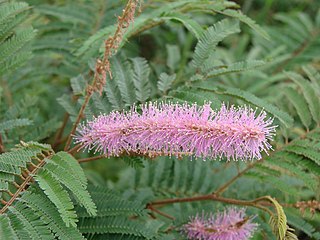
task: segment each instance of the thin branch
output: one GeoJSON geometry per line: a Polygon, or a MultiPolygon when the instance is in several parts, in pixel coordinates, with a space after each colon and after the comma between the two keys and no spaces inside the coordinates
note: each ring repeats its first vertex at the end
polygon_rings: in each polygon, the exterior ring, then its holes
{"type": "Polygon", "coordinates": [[[290,63],[292,59],[294,59],[306,50],[309,45],[310,45],[312,41],[317,38],[320,32],[318,30],[314,30],[316,31],[311,32],[310,37],[303,42],[298,48],[294,50],[291,54],[282,64],[278,66],[274,72],[274,73],[278,73],[280,72],[290,63]]]}
{"type": "Polygon", "coordinates": [[[73,125],[72,129],[68,137],[64,150],[65,151],[69,150],[71,143],[72,138],[75,133],[76,130],[78,125],[79,124],[82,117],[85,109],[93,93],[92,91],[87,91],[87,94],[85,98],[84,102],[81,107],[76,120],[73,125]]]}
{"type": "Polygon", "coordinates": [[[68,151],[69,154],[74,155],[74,151],[75,152],[78,150],[80,150],[78,149],[82,147],[79,145],[74,146],[73,148],[68,151]]]}
{"type": "Polygon", "coordinates": [[[0,135],[0,154],[4,152],[5,152],[5,148],[3,142],[1,134],[0,135]]]}
{"type": "Polygon", "coordinates": [[[257,163],[261,163],[262,160],[258,161],[254,162],[256,163],[249,164],[246,168],[239,172],[238,173],[238,174],[221,186],[214,192],[214,194],[219,195],[223,193],[223,192],[227,190],[228,187],[236,181],[247,172],[254,167],[257,163]]]}
{"type": "Polygon", "coordinates": [[[55,139],[53,145],[52,143],[52,148],[54,148],[58,146],[61,142],[62,135],[65,128],[68,122],[70,115],[67,113],[65,113],[63,120],[63,122],[61,126],[58,130],[55,136],[55,139]]]}
{"type": "Polygon", "coordinates": [[[67,141],[68,137],[69,136],[66,136],[62,138],[56,143],[56,147],[62,143],[67,141]]]}
{"type": "Polygon", "coordinates": [[[87,158],[79,159],[78,158],[78,162],[81,163],[93,161],[98,160],[103,158],[107,158],[108,157],[104,155],[101,155],[97,156],[87,158]]]}
{"type": "MultiPolygon", "coordinates": [[[[33,176],[37,173],[38,169],[39,169],[45,165],[46,163],[45,158],[44,158],[24,179],[23,183],[21,184],[20,185],[16,192],[14,193],[10,199],[4,206],[0,211],[0,214],[3,214],[13,203],[21,193],[22,192],[26,189],[27,185],[33,180],[33,176]]],[[[50,158],[50,155],[46,157],[47,159],[50,158]]]]}
{"type": "Polygon", "coordinates": [[[147,206],[146,208],[156,213],[172,220],[176,220],[175,219],[174,217],[159,210],[155,208],[151,205],[147,205],[147,206]]]}
{"type": "MultiPolygon", "coordinates": [[[[211,194],[207,195],[197,196],[193,197],[183,198],[168,199],[152,202],[147,206],[165,205],[169,204],[186,202],[205,201],[216,201],[237,205],[248,206],[258,208],[270,214],[271,215],[273,215],[272,211],[266,207],[264,205],[264,201],[260,204],[257,202],[268,200],[264,197],[261,197],[250,201],[240,200],[228,198],[221,197],[214,194],[211,194]]],[[[266,205],[270,207],[270,204],[266,205]]]]}
{"type": "Polygon", "coordinates": [[[72,138],[83,115],[85,109],[88,104],[90,99],[94,92],[99,92],[102,94],[103,87],[106,82],[106,74],[109,73],[111,79],[112,77],[109,59],[117,50],[122,40],[124,33],[129,26],[133,21],[136,8],[139,3],[139,0],[128,0],[127,4],[123,10],[122,16],[118,16],[118,22],[116,30],[113,36],[109,37],[105,42],[105,48],[104,55],[102,60],[98,59],[96,63],[95,72],[92,84],[87,86],[85,99],[82,105],[78,114],[75,122],[69,135],[65,146],[64,151],[68,151],[70,148],[72,138]]]}
{"type": "MultiPolygon", "coordinates": [[[[126,157],[124,156],[133,157],[146,157],[152,159],[161,156],[170,156],[170,153],[163,152],[157,151],[140,152],[130,151],[132,152],[123,151],[123,152],[116,156],[117,155],[107,155],[107,154],[90,157],[88,158],[78,159],[78,162],[83,163],[81,162],[86,162],[98,160],[103,158],[114,157],[126,157]]],[[[76,151],[82,146],[80,145],[76,145],[75,147],[68,151],[68,153],[72,154],[76,151]]],[[[192,155],[192,153],[188,152],[180,152],[178,153],[181,157],[185,155],[185,156],[192,155]]]]}
{"type": "Polygon", "coordinates": [[[3,89],[4,97],[8,105],[11,106],[13,105],[13,99],[12,94],[7,82],[4,80],[2,81],[0,81],[0,83],[3,89]]]}

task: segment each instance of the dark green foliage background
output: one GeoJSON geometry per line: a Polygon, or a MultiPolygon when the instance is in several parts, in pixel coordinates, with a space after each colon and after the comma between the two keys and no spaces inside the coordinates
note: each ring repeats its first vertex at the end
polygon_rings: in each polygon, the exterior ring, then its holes
{"type": "MultiPolygon", "coordinates": [[[[216,202],[196,202],[163,206],[161,210],[175,217],[174,222],[157,214],[153,219],[145,207],[148,202],[163,198],[189,197],[211,193],[247,166],[245,162],[208,161],[160,157],[155,159],[131,158],[110,158],[79,165],[76,160],[95,156],[93,152],[76,153],[74,157],[62,152],[68,134],[84,100],[86,85],[92,81],[96,59],[104,53],[103,43],[115,30],[116,16],[120,15],[127,1],[109,0],[32,0],[21,3],[14,1],[0,0],[0,133],[3,147],[0,157],[0,198],[8,202],[7,190],[13,190],[12,183],[21,172],[41,151],[49,152],[57,162],[48,161],[34,177],[35,181],[14,203],[5,214],[0,214],[0,239],[180,239],[179,228],[190,216],[202,211],[215,212],[227,205],[216,202]],[[60,142],[55,140],[66,113],[70,116],[60,142]],[[72,172],[71,177],[63,177],[67,172],[72,172]],[[53,191],[48,191],[49,185],[53,191]]],[[[101,95],[94,93],[84,115],[86,119],[115,110],[128,109],[131,105],[158,100],[197,103],[201,105],[206,101],[210,101],[213,108],[219,108],[222,102],[238,105],[246,104],[266,111],[278,126],[274,143],[274,151],[227,189],[225,197],[247,200],[266,195],[275,196],[280,203],[295,203],[299,201],[320,200],[320,2],[316,0],[277,1],[273,0],[223,1],[195,1],[145,0],[142,4],[142,11],[127,31],[117,53],[111,60],[113,79],[108,79],[101,95]]],[[[294,228],[299,239],[320,239],[320,213],[310,214],[308,208],[304,214],[293,208],[284,208],[290,227],[294,228]]],[[[248,207],[247,214],[255,215],[260,227],[253,239],[276,239],[268,224],[268,216],[260,210],[248,207]]]]}

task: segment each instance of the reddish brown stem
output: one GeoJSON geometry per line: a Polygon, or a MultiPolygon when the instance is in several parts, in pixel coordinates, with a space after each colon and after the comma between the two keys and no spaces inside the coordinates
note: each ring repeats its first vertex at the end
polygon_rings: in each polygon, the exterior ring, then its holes
{"type": "Polygon", "coordinates": [[[147,209],[148,209],[156,213],[172,220],[176,220],[175,219],[174,217],[159,210],[155,208],[151,205],[147,205],[147,209]]]}
{"type": "Polygon", "coordinates": [[[2,138],[1,133],[0,136],[0,154],[4,152],[5,152],[5,150],[2,138]]]}
{"type": "Polygon", "coordinates": [[[72,127],[72,129],[69,135],[65,146],[64,151],[68,151],[70,148],[72,138],[75,133],[77,127],[83,115],[85,109],[93,93],[93,92],[97,91],[102,92],[103,84],[104,86],[107,71],[112,78],[110,67],[109,59],[119,46],[120,42],[122,39],[124,31],[129,25],[133,21],[133,17],[138,1],[129,0],[123,12],[122,16],[118,17],[118,24],[114,35],[108,38],[105,43],[105,50],[103,60],[98,60],[96,64],[96,69],[94,77],[92,84],[87,87],[86,95],[84,102],[81,107],[75,122],[72,127]]]}
{"type": "MultiPolygon", "coordinates": [[[[240,200],[228,198],[221,197],[214,194],[210,194],[206,195],[199,196],[184,198],[168,199],[152,202],[147,206],[149,206],[173,204],[174,203],[192,202],[199,201],[217,201],[236,205],[249,206],[261,209],[262,210],[269,213],[271,215],[273,214],[271,210],[263,206],[265,202],[263,202],[259,204],[258,202],[267,200],[264,198],[266,197],[261,197],[253,200],[251,201],[240,200]]],[[[270,204],[266,205],[270,207],[270,204]]]]}
{"type": "Polygon", "coordinates": [[[262,159],[261,161],[250,164],[244,169],[243,170],[238,172],[238,174],[221,186],[214,192],[214,194],[219,195],[223,193],[223,192],[227,190],[228,187],[232,184],[239,178],[242,176],[251,169],[258,163],[261,163],[262,159]]]}
{"type": "Polygon", "coordinates": [[[98,160],[103,158],[107,158],[106,157],[105,155],[101,155],[97,156],[87,158],[79,159],[78,158],[78,162],[81,163],[93,161],[98,160]]]}
{"type": "Polygon", "coordinates": [[[68,154],[74,155],[77,150],[80,150],[78,149],[82,146],[79,145],[77,145],[75,146],[67,152],[70,153],[68,154]]]}
{"type": "Polygon", "coordinates": [[[25,190],[25,189],[32,179],[33,177],[36,173],[38,169],[45,165],[46,161],[44,160],[37,165],[37,167],[32,170],[29,175],[24,178],[24,182],[19,186],[18,190],[14,193],[10,199],[4,206],[0,211],[0,214],[3,214],[13,203],[16,199],[21,193],[21,192],[25,190]]]}
{"type": "Polygon", "coordinates": [[[76,120],[69,135],[65,146],[64,151],[68,151],[70,148],[72,138],[75,133],[77,127],[80,122],[81,119],[83,115],[85,109],[92,95],[92,92],[90,91],[89,90],[85,98],[84,102],[81,107],[76,120]]]}
{"type": "Polygon", "coordinates": [[[57,132],[55,138],[53,145],[52,143],[52,148],[54,148],[58,146],[61,142],[61,137],[62,139],[63,132],[68,122],[69,118],[70,115],[67,113],[65,113],[62,125],[61,126],[57,132]]]}

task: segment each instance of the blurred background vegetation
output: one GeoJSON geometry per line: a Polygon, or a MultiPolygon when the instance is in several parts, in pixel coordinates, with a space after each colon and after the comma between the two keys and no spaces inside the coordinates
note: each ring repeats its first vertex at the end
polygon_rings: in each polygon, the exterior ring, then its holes
{"type": "MultiPolygon", "coordinates": [[[[134,103],[142,103],[149,100],[165,100],[198,102],[211,101],[213,107],[218,107],[222,101],[238,104],[248,103],[260,107],[251,96],[247,98],[241,91],[248,92],[290,114],[276,117],[275,121],[279,126],[274,148],[280,148],[288,142],[301,137],[319,126],[316,120],[305,118],[296,108],[294,96],[302,99],[303,95],[295,81],[289,80],[300,74],[311,82],[317,97],[320,96],[320,53],[320,0],[281,0],[206,1],[212,3],[212,9],[197,5],[189,7],[175,7],[166,12],[166,8],[180,1],[146,0],[141,4],[141,12],[132,27],[126,34],[120,50],[110,63],[115,76],[113,80],[109,79],[102,95],[94,94],[84,117],[89,119],[101,113],[108,113],[113,110],[127,109],[134,103]],[[193,72],[190,65],[197,43],[196,28],[189,19],[194,20],[205,29],[229,15],[223,12],[224,8],[240,9],[260,26],[243,17],[238,17],[241,21],[241,32],[232,35],[219,44],[213,59],[203,64],[201,71],[193,72]],[[137,73],[136,67],[141,67],[142,94],[129,92],[136,87],[133,72],[137,73]],[[228,65],[245,60],[244,64],[224,73],[220,69],[229,69],[228,65]],[[178,13],[188,17],[181,19],[178,13]],[[231,87],[239,92],[233,93],[231,87]],[[203,83],[203,79],[209,80],[203,83]]],[[[18,31],[30,29],[23,34],[31,37],[17,51],[23,49],[24,53],[33,55],[19,68],[7,66],[11,60],[1,62],[0,79],[0,124],[7,124],[7,128],[2,132],[2,140],[6,149],[10,149],[21,140],[50,143],[56,151],[62,150],[68,133],[83,101],[86,84],[91,81],[94,72],[95,60],[104,52],[103,41],[114,31],[114,25],[126,2],[115,0],[28,0],[29,6],[17,27],[18,31]],[[59,135],[64,118],[68,119],[64,133],[59,135]],[[9,122],[18,118],[19,122],[9,122]]],[[[154,190],[159,185],[136,180],[140,173],[145,178],[159,169],[164,171],[174,167],[162,165],[164,161],[178,161],[170,159],[155,160],[124,158],[111,158],[83,164],[87,176],[92,183],[120,190],[129,199],[147,199],[154,195],[171,196],[175,194],[154,190]],[[148,196],[148,186],[154,191],[148,196]]],[[[232,186],[227,193],[227,197],[253,198],[265,194],[276,196],[287,202],[311,199],[320,199],[319,168],[314,167],[314,172],[303,169],[305,180],[298,179],[299,173],[287,174],[262,164],[232,186]],[[309,181],[319,184],[313,189],[305,183],[309,181]],[[316,178],[309,179],[307,174],[312,174],[316,178]]],[[[298,217],[298,210],[288,210],[289,223],[296,228],[301,239],[320,239],[320,215],[306,213],[306,220],[298,217]]],[[[217,182],[231,178],[244,163],[235,164],[218,162],[211,162],[209,167],[218,173],[210,178],[212,188],[218,187],[217,182]]],[[[264,229],[254,239],[271,239],[265,223],[261,220],[260,224],[264,229]]],[[[79,153],[76,158],[87,158],[95,153],[79,153]]],[[[180,206],[168,208],[169,212],[179,211],[180,206]]],[[[189,209],[197,209],[200,205],[192,205],[189,209]]],[[[190,167],[200,164],[191,162],[190,167]]]]}

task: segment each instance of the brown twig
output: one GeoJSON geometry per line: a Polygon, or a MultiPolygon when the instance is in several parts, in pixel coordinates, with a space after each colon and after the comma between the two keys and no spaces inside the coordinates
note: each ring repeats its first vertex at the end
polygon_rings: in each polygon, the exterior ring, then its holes
{"type": "Polygon", "coordinates": [[[318,209],[319,211],[320,209],[320,201],[314,200],[310,200],[308,201],[301,201],[294,204],[293,203],[293,207],[298,208],[302,214],[304,214],[306,209],[309,209],[311,214],[314,215],[318,209]]]}
{"type": "Polygon", "coordinates": [[[156,213],[172,220],[176,220],[175,219],[174,217],[159,210],[155,208],[151,205],[149,203],[146,208],[156,213]]]}
{"type": "Polygon", "coordinates": [[[320,32],[320,31],[316,30],[312,32],[311,31],[310,37],[303,42],[297,49],[293,51],[289,57],[280,65],[278,66],[274,72],[274,73],[278,73],[282,71],[290,62],[291,60],[295,58],[299,55],[305,51],[305,50],[310,44],[313,40],[317,38],[320,32]]]}
{"type": "Polygon", "coordinates": [[[63,120],[63,122],[61,126],[58,130],[55,136],[55,139],[53,145],[52,143],[52,147],[53,149],[57,147],[61,142],[62,135],[65,128],[68,122],[70,115],[67,113],[65,113],[63,120]]]}
{"type": "MultiPolygon", "coordinates": [[[[269,213],[271,215],[273,214],[271,210],[264,206],[264,201],[268,200],[268,198],[266,197],[261,197],[250,201],[240,200],[230,198],[226,198],[218,196],[214,194],[207,194],[209,195],[204,195],[192,197],[182,198],[168,199],[156,201],[152,202],[147,205],[148,207],[152,206],[161,205],[165,205],[170,204],[187,202],[204,201],[217,201],[225,203],[237,205],[248,206],[258,208],[264,211],[269,213]]],[[[267,204],[268,207],[271,204],[267,204]]]]}
{"type": "Polygon", "coordinates": [[[4,152],[5,152],[5,148],[3,142],[1,134],[0,135],[0,154],[4,152]]]}
{"type": "Polygon", "coordinates": [[[105,42],[105,48],[104,55],[102,60],[98,59],[96,63],[95,72],[92,84],[87,86],[85,99],[81,107],[75,122],[72,127],[71,131],[68,137],[64,150],[65,151],[69,150],[71,143],[72,138],[75,133],[77,127],[83,115],[85,109],[88,104],[91,97],[94,92],[98,92],[102,95],[103,88],[106,82],[106,77],[107,73],[112,77],[109,60],[112,55],[115,54],[122,40],[124,33],[129,26],[134,20],[134,16],[136,9],[139,4],[140,0],[128,0],[128,1],[124,9],[122,15],[118,17],[118,22],[116,30],[113,36],[109,37],[105,42]]]}
{"type": "Polygon", "coordinates": [[[79,145],[77,145],[75,146],[67,152],[70,153],[68,154],[74,155],[74,153],[78,150],[80,150],[78,149],[82,147],[79,145]]]}
{"type": "Polygon", "coordinates": [[[80,122],[81,119],[83,115],[83,113],[92,95],[92,91],[91,93],[87,93],[87,94],[78,114],[77,118],[72,127],[72,129],[68,137],[64,150],[65,151],[69,150],[71,143],[72,138],[75,133],[77,127],[80,122]]]}
{"type": "Polygon", "coordinates": [[[261,163],[262,160],[249,164],[245,169],[244,169],[238,172],[238,174],[225,183],[217,189],[214,193],[214,194],[219,195],[223,193],[223,192],[227,190],[227,188],[231,185],[247,172],[255,166],[256,164],[261,163]]]}
{"type": "Polygon", "coordinates": [[[19,187],[15,193],[11,196],[10,200],[6,202],[2,209],[0,209],[0,214],[3,214],[13,203],[21,193],[22,192],[23,192],[33,179],[33,176],[37,173],[38,169],[39,169],[44,166],[46,162],[45,159],[51,158],[50,157],[51,155],[47,156],[45,157],[47,158],[43,158],[41,162],[39,162],[31,172],[29,172],[27,176],[22,178],[23,179],[23,183],[19,185],[19,187]]]}
{"type": "MultiPolygon", "coordinates": [[[[116,156],[112,156],[113,157],[123,157],[127,156],[132,157],[146,157],[152,159],[161,156],[170,156],[170,153],[163,152],[157,151],[140,152],[132,151],[131,152],[123,151],[123,152],[116,156]]],[[[91,157],[87,158],[79,159],[78,160],[79,163],[86,162],[94,161],[99,159],[111,157],[111,156],[105,155],[100,155],[91,157]]],[[[80,145],[77,145],[72,149],[67,152],[71,154],[76,151],[80,148],[80,145]]],[[[179,154],[181,157],[184,156],[192,155],[192,153],[188,152],[180,152],[175,154],[179,154]]]]}
{"type": "Polygon", "coordinates": [[[101,155],[97,156],[87,158],[79,159],[78,158],[78,162],[81,163],[93,161],[98,160],[103,158],[107,158],[108,157],[104,155],[101,155]]]}

